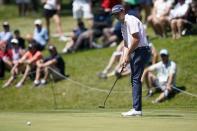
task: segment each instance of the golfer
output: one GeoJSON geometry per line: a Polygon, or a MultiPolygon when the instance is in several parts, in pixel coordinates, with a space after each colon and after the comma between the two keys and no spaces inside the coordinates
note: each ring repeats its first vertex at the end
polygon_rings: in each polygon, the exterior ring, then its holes
{"type": "Polygon", "coordinates": [[[141,77],[144,70],[144,66],[148,57],[148,55],[149,49],[145,31],[142,24],[140,20],[134,16],[126,14],[124,7],[121,5],[115,5],[112,9],[112,13],[115,17],[116,18],[121,21],[121,30],[124,42],[124,45],[123,56],[121,60],[121,67],[125,67],[130,61],[131,73],[132,95],[133,97],[133,109],[127,112],[121,113],[122,116],[141,116],[142,114],[142,99],[141,101],[142,94],[142,90],[141,77]]]}

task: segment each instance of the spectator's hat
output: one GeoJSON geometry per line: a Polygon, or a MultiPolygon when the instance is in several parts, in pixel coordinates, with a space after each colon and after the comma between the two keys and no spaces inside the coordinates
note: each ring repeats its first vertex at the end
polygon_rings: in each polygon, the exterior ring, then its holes
{"type": "Polygon", "coordinates": [[[56,51],[56,47],[52,45],[50,45],[48,49],[50,50],[48,51],[56,51]]]}
{"type": "Polygon", "coordinates": [[[160,51],[160,55],[168,55],[168,50],[166,49],[161,49],[160,51]]]}
{"type": "Polygon", "coordinates": [[[14,32],[15,33],[19,33],[20,32],[19,29],[15,29],[14,32]]]}
{"type": "Polygon", "coordinates": [[[39,19],[38,19],[34,21],[34,24],[37,25],[42,25],[42,21],[39,19]]]}
{"type": "Polygon", "coordinates": [[[11,40],[11,43],[14,44],[18,45],[19,43],[17,39],[15,38],[11,40]]]}
{"type": "Polygon", "coordinates": [[[118,4],[118,5],[113,6],[112,11],[112,15],[113,15],[123,10],[124,10],[124,9],[123,5],[118,4]]]}
{"type": "Polygon", "coordinates": [[[8,27],[9,25],[10,24],[6,21],[4,22],[3,23],[3,27],[8,27]]]}

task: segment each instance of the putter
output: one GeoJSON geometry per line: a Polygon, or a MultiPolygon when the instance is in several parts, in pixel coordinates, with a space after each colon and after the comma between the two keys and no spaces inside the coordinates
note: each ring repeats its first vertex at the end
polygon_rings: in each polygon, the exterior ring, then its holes
{"type": "MultiPolygon", "coordinates": [[[[101,106],[99,106],[99,108],[103,108],[104,110],[106,102],[112,91],[115,85],[119,78],[120,77],[117,77],[112,87],[109,92],[109,93],[106,98],[103,105],[101,106]]],[[[123,66],[120,72],[120,74],[121,74],[124,68],[123,66]]]]}

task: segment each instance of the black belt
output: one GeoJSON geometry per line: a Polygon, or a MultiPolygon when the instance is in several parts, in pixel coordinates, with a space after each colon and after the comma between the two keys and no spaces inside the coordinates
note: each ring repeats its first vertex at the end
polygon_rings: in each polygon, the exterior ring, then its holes
{"type": "Polygon", "coordinates": [[[136,50],[147,49],[149,49],[149,46],[144,46],[136,48],[136,50]]]}

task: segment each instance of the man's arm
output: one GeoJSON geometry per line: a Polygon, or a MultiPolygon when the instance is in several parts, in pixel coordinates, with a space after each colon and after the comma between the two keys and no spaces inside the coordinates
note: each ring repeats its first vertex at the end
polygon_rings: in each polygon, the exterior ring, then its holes
{"type": "Polygon", "coordinates": [[[42,64],[41,63],[41,67],[46,67],[54,64],[58,62],[57,61],[56,59],[51,59],[53,60],[50,60],[42,64]]]}
{"type": "Polygon", "coordinates": [[[167,86],[166,84],[166,88],[170,91],[171,91],[171,86],[173,83],[174,77],[175,79],[175,74],[173,73],[172,72],[169,76],[167,86]]]}

